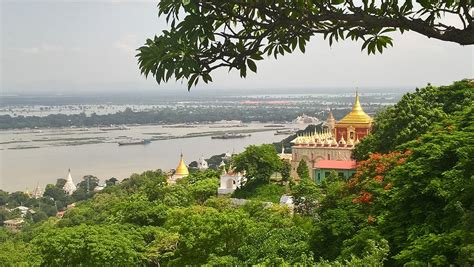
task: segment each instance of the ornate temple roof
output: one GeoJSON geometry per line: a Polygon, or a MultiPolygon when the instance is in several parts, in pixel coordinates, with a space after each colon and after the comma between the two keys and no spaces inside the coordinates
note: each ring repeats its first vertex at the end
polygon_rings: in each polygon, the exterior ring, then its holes
{"type": "Polygon", "coordinates": [[[184,162],[183,158],[183,154],[181,154],[181,157],[178,165],[176,169],[175,175],[180,175],[185,176],[189,175],[189,171],[185,163],[184,162]]]}
{"type": "Polygon", "coordinates": [[[344,117],[344,118],[337,122],[337,124],[369,124],[372,122],[372,118],[367,114],[365,113],[360,104],[359,96],[357,92],[356,93],[356,97],[354,105],[351,112],[344,117]]]}

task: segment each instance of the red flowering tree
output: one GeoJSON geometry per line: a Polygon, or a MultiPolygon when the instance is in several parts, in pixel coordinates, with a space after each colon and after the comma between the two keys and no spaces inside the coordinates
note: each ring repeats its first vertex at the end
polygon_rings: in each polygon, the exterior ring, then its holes
{"type": "Polygon", "coordinates": [[[370,155],[368,159],[358,163],[356,174],[349,180],[348,185],[350,191],[354,196],[352,203],[357,204],[367,213],[368,223],[371,224],[377,221],[378,217],[382,216],[386,207],[387,199],[391,193],[391,190],[394,185],[392,180],[390,174],[396,167],[403,164],[412,151],[408,150],[403,153],[397,151],[386,154],[375,153],[370,155]]]}

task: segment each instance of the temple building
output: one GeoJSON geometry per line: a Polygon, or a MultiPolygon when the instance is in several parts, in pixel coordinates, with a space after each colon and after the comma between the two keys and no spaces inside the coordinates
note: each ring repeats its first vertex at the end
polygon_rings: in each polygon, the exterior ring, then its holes
{"type": "Polygon", "coordinates": [[[63,187],[64,192],[69,195],[72,195],[75,190],[76,192],[76,186],[73,181],[71,174],[70,169],[68,171],[68,175],[66,181],[66,182],[63,187]]]}
{"type": "Polygon", "coordinates": [[[237,188],[239,188],[245,183],[246,179],[243,174],[239,172],[237,173],[234,172],[232,167],[229,168],[229,171],[226,171],[225,165],[222,170],[222,172],[220,176],[220,185],[218,189],[218,194],[221,195],[230,194],[234,192],[237,188]]]}
{"type": "Polygon", "coordinates": [[[189,175],[189,171],[188,168],[185,163],[183,158],[183,154],[181,154],[179,163],[173,175],[169,178],[168,182],[171,184],[175,184],[177,180],[188,176],[189,175]]]}
{"type": "Polygon", "coordinates": [[[352,160],[345,161],[331,160],[321,160],[315,164],[315,179],[317,183],[320,183],[324,180],[330,175],[332,171],[335,171],[338,176],[347,180],[355,173],[356,165],[356,161],[352,160]]]}
{"type": "MultiPolygon", "coordinates": [[[[292,153],[290,162],[292,166],[292,177],[298,178],[296,171],[301,160],[305,160],[310,169],[310,174],[312,179],[316,180],[319,173],[320,181],[325,177],[320,174],[324,174],[329,170],[316,164],[324,159],[327,166],[340,166],[342,160],[344,166],[353,166],[352,155],[352,151],[355,145],[359,143],[370,131],[372,126],[372,118],[362,110],[358,93],[356,93],[355,101],[351,112],[344,117],[340,121],[336,121],[331,111],[329,113],[325,128],[322,132],[306,133],[302,135],[298,135],[292,142],[292,153]],[[331,161],[338,161],[340,162],[329,162],[331,161]]],[[[344,175],[347,176],[351,171],[345,168],[344,175]]]]}
{"type": "Polygon", "coordinates": [[[365,113],[361,106],[358,93],[356,93],[356,97],[354,105],[351,112],[344,117],[340,121],[336,122],[335,127],[333,134],[337,140],[344,140],[353,143],[357,142],[366,136],[370,131],[372,124],[372,119],[369,115],[365,113]]]}

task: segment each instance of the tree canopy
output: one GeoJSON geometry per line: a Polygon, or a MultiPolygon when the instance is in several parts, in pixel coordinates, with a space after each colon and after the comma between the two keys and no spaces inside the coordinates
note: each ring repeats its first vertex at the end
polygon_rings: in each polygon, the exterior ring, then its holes
{"type": "MultiPolygon", "coordinates": [[[[268,180],[269,174],[278,169],[280,162],[273,145],[252,146],[234,158],[255,182],[255,187],[244,187],[232,197],[240,197],[247,192],[246,200],[238,203],[227,196],[217,196],[219,172],[212,170],[197,170],[173,185],[167,183],[166,174],[160,170],[135,174],[122,182],[109,186],[87,199],[77,202],[74,208],[66,210],[62,218],[51,217],[47,220],[35,222],[28,219],[23,229],[17,232],[0,228],[0,261],[6,265],[51,266],[100,266],[115,265],[119,266],[252,265],[370,266],[474,266],[474,242],[474,106],[471,100],[472,81],[464,81],[448,86],[423,88],[399,101],[405,106],[412,107],[427,105],[436,98],[441,116],[426,117],[423,109],[407,123],[406,116],[377,116],[374,123],[384,126],[371,134],[365,150],[359,151],[362,156],[354,176],[348,180],[338,177],[335,173],[318,185],[312,179],[302,179],[299,184],[282,185],[268,180]],[[383,131],[404,127],[421,130],[410,135],[396,130],[396,145],[388,148],[379,147],[383,131]],[[293,196],[294,209],[279,204],[279,197],[284,194],[293,196]]],[[[32,201],[22,194],[5,194],[0,191],[0,201],[4,204],[32,201]]],[[[0,220],[4,215],[5,207],[0,207],[0,220]]],[[[49,194],[58,193],[50,186],[49,194]]],[[[406,110],[400,106],[394,110],[406,110]]]]}
{"type": "Polygon", "coordinates": [[[257,182],[268,183],[272,174],[277,171],[280,171],[282,163],[276,151],[274,146],[269,144],[265,144],[260,146],[252,145],[248,146],[245,151],[237,155],[232,158],[232,163],[235,168],[235,171],[240,172],[244,171],[248,182],[257,182]]]}
{"type": "Polygon", "coordinates": [[[439,1],[417,0],[398,1],[394,0],[380,1],[310,0],[232,1],[163,0],[158,5],[160,16],[165,16],[170,28],[153,38],[147,39],[145,45],[139,48],[137,56],[141,72],[146,76],[153,75],[158,83],[166,82],[173,77],[177,80],[188,79],[188,89],[201,79],[206,83],[212,81],[211,72],[217,68],[238,69],[241,77],[246,77],[248,70],[257,72],[257,61],[263,60],[265,55],[277,57],[300,50],[303,54],[312,36],[320,35],[331,44],[340,40],[349,39],[362,42],[362,49],[372,53],[381,52],[393,43],[389,32],[398,31],[413,31],[430,38],[466,45],[474,45],[474,22],[470,11],[474,6],[474,2],[467,0],[454,1],[450,0],[439,1]]]}

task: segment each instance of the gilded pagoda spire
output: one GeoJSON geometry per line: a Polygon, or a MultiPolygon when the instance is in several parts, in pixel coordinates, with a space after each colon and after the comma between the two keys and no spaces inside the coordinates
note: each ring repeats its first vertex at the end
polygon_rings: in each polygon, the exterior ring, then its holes
{"type": "Polygon", "coordinates": [[[187,167],[185,163],[184,162],[183,155],[181,152],[180,160],[178,165],[176,169],[175,175],[178,175],[185,176],[189,175],[189,172],[187,167]]]}
{"type": "Polygon", "coordinates": [[[372,122],[372,118],[367,114],[366,114],[361,105],[359,95],[357,90],[354,104],[350,113],[346,115],[343,119],[342,119],[336,124],[369,124],[372,122]]]}

